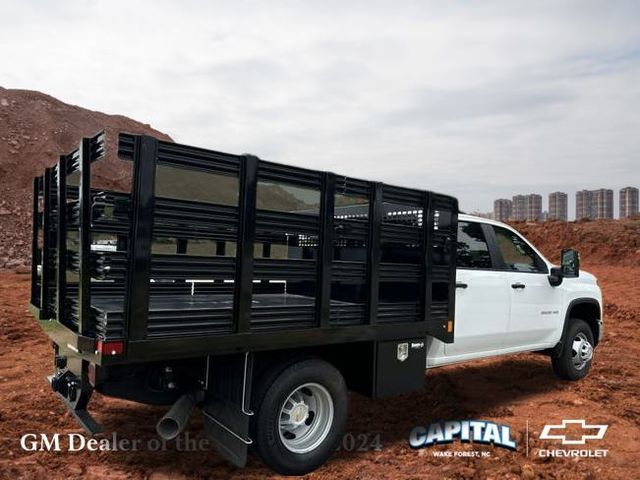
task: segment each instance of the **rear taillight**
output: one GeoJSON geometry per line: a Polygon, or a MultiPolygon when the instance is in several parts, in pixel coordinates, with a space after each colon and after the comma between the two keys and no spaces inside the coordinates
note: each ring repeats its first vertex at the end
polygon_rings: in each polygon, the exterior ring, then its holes
{"type": "Polygon", "coordinates": [[[110,356],[119,355],[124,353],[124,341],[108,341],[96,340],[96,352],[100,354],[110,356]]]}

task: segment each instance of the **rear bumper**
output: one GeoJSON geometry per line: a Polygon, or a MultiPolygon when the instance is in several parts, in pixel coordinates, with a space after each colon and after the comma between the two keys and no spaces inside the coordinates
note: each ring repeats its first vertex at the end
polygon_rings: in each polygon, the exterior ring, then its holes
{"type": "MultiPolygon", "coordinates": [[[[58,346],[61,354],[70,357],[76,357],[100,365],[104,364],[103,356],[96,349],[96,343],[94,338],[81,335],[62,324],[55,319],[42,319],[40,316],[40,309],[31,304],[29,307],[32,314],[33,314],[44,333],[58,346]]],[[[111,357],[106,356],[107,360],[111,357]]]]}

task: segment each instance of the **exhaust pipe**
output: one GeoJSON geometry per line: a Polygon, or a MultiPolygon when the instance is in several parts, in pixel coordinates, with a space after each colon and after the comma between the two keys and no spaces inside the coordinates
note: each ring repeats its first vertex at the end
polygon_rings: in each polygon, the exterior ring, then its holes
{"type": "Polygon", "coordinates": [[[185,394],[179,398],[165,415],[160,420],[157,424],[156,429],[159,436],[166,440],[171,440],[178,436],[183,431],[187,424],[194,407],[201,399],[200,392],[191,391],[185,394]]]}

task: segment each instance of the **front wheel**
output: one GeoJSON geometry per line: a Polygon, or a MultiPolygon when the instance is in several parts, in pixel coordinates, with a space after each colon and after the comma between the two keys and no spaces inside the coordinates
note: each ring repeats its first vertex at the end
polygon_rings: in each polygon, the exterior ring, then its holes
{"type": "Polygon", "coordinates": [[[560,378],[568,380],[578,380],[584,378],[588,373],[592,363],[594,347],[594,343],[593,332],[587,323],[579,319],[572,319],[565,336],[563,339],[562,352],[560,356],[556,357],[552,357],[552,364],[554,372],[560,378]]]}
{"type": "Polygon", "coordinates": [[[338,446],[346,426],[348,398],[346,384],[340,372],[330,364],[320,359],[306,359],[290,365],[274,374],[264,376],[258,389],[256,420],[254,434],[257,452],[265,463],[279,473],[287,475],[300,475],[310,472],[325,462],[338,446]]]}

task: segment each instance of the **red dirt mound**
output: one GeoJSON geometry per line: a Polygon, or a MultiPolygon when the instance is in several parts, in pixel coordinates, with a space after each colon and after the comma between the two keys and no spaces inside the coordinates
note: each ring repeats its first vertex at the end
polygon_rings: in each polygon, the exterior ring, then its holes
{"type": "Polygon", "coordinates": [[[559,262],[560,251],[564,248],[574,248],[580,251],[583,265],[595,265],[640,266],[640,219],[630,219],[628,220],[610,220],[567,222],[554,221],[541,223],[533,223],[515,222],[511,225],[518,230],[530,240],[549,259],[555,262],[559,262]]]}
{"type": "Polygon", "coordinates": [[[114,157],[118,131],[152,135],[170,141],[170,137],[144,124],[120,115],[110,115],[67,104],[45,94],[35,91],[7,89],[0,87],[0,232],[0,268],[23,269],[30,263],[31,202],[33,177],[42,174],[44,168],[55,164],[59,155],[74,149],[82,136],[90,136],[106,128],[109,156],[114,157]]]}

